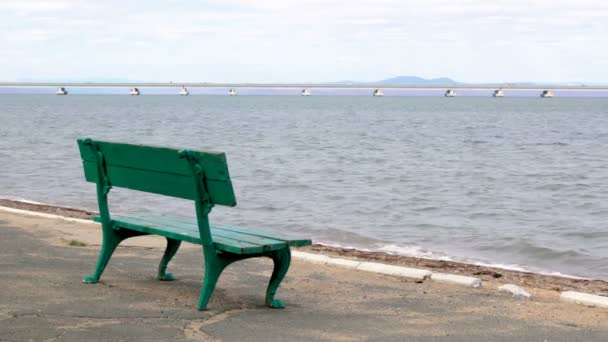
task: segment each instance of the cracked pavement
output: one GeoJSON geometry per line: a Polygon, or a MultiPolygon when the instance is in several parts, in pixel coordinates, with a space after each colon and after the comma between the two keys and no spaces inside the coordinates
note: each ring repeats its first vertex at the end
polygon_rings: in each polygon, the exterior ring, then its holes
{"type": "Polygon", "coordinates": [[[99,284],[82,284],[81,277],[93,271],[99,247],[100,230],[98,226],[0,212],[0,341],[189,341],[350,341],[367,340],[390,341],[574,341],[608,341],[608,310],[558,303],[553,294],[541,295],[530,301],[518,300],[489,288],[470,289],[430,282],[422,282],[333,267],[310,264],[295,260],[277,295],[288,307],[283,310],[268,309],[264,304],[264,293],[273,266],[269,259],[250,260],[233,264],[222,275],[207,311],[198,311],[196,307],[203,273],[203,258],[198,246],[182,248],[167,269],[176,275],[177,281],[163,282],[155,280],[156,271],[162,252],[158,239],[138,245],[137,240],[117,250],[99,284]],[[75,237],[86,242],[88,247],[69,247],[66,242],[75,237]]]}

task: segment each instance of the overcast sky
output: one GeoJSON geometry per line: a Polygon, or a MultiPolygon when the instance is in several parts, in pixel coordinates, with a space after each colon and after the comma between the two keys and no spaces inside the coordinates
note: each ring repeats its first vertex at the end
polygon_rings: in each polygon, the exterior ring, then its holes
{"type": "Polygon", "coordinates": [[[138,0],[0,0],[0,80],[10,81],[22,79],[57,80],[86,80],[115,79],[149,81],[268,82],[316,82],[350,80],[373,81],[400,75],[415,75],[423,77],[448,77],[465,82],[492,82],[523,81],[608,83],[608,1],[577,0],[493,1],[423,0],[296,0],[148,1],[138,0]]]}

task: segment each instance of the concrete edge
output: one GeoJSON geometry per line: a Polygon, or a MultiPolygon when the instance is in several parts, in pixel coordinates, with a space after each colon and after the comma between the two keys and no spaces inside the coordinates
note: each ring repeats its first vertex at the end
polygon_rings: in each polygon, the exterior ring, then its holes
{"type": "Polygon", "coordinates": [[[461,275],[457,275],[442,273],[432,273],[430,279],[434,281],[464,286],[468,287],[477,288],[481,286],[482,282],[480,278],[465,276],[461,275]]]}
{"type": "Polygon", "coordinates": [[[588,306],[597,307],[608,308],[608,297],[590,294],[580,292],[570,291],[566,291],[561,293],[560,297],[560,301],[567,303],[579,304],[588,306]]]}
{"type": "Polygon", "coordinates": [[[352,269],[357,269],[361,263],[360,261],[352,260],[349,259],[333,258],[330,257],[328,260],[327,265],[335,266],[352,269]]]}
{"type": "Polygon", "coordinates": [[[513,284],[504,284],[496,288],[500,292],[510,293],[513,297],[520,298],[530,299],[532,297],[530,293],[524,288],[520,286],[513,284]]]}
{"type": "Polygon", "coordinates": [[[321,264],[365,271],[402,277],[424,280],[431,276],[432,272],[427,270],[404,267],[384,264],[371,262],[363,262],[354,260],[337,258],[333,258],[325,255],[298,251],[292,251],[292,257],[301,260],[317,264],[321,264]]]}
{"type": "Polygon", "coordinates": [[[65,221],[81,223],[90,224],[94,224],[99,225],[99,223],[92,220],[73,218],[59,215],[42,213],[33,211],[18,209],[8,207],[0,206],[0,211],[2,211],[32,216],[64,220],[65,221]]]}
{"type": "Polygon", "coordinates": [[[371,272],[402,277],[411,278],[421,280],[427,279],[431,276],[432,272],[428,270],[411,268],[391,265],[384,264],[371,262],[361,262],[356,269],[371,272]]]}
{"type": "Polygon", "coordinates": [[[301,260],[316,264],[320,264],[324,265],[327,264],[330,258],[327,255],[309,253],[298,251],[291,251],[291,253],[292,257],[301,260]]]}

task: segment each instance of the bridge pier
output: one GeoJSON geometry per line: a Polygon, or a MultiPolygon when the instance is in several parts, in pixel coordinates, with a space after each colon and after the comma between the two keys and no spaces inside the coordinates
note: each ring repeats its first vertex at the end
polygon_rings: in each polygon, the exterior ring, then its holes
{"type": "Polygon", "coordinates": [[[543,98],[550,98],[554,97],[554,94],[552,90],[545,90],[541,93],[540,97],[543,98]]]}

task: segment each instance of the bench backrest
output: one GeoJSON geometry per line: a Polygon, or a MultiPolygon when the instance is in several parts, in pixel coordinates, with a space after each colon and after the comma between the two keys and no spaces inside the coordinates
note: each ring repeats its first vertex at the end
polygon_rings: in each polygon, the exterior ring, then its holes
{"type": "MultiPolygon", "coordinates": [[[[83,164],[86,181],[100,183],[100,170],[106,174],[110,187],[120,187],[186,199],[195,200],[197,196],[197,192],[193,171],[187,159],[180,157],[180,151],[176,149],[100,141],[96,141],[89,139],[79,139],[78,143],[83,164]],[[99,160],[103,165],[98,165],[99,160]]],[[[233,188],[230,179],[225,154],[221,153],[190,151],[204,171],[204,180],[203,185],[212,204],[235,206],[236,202],[233,188]]]]}

